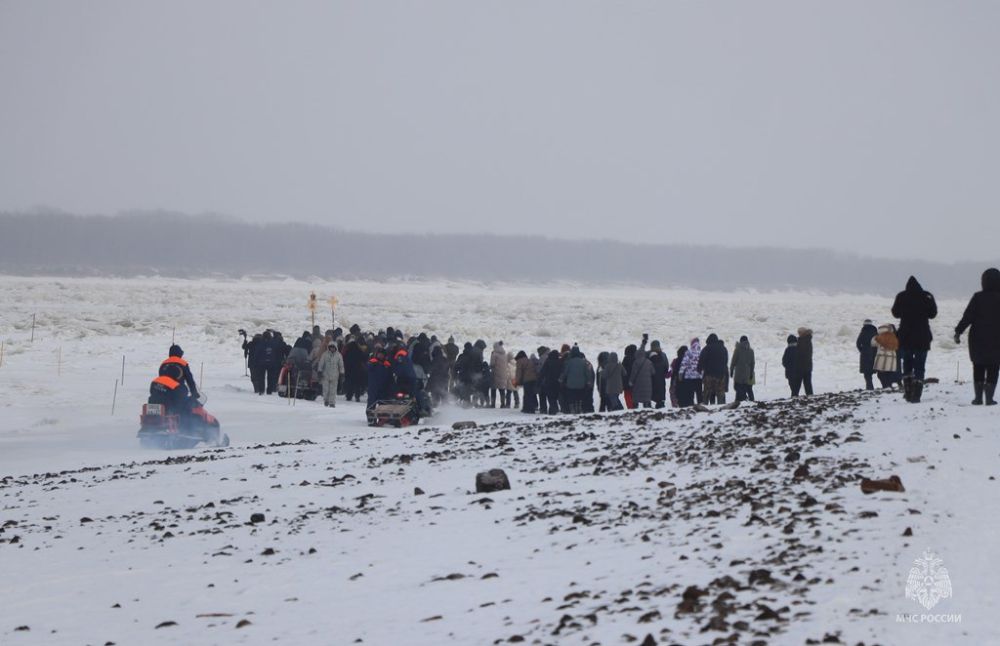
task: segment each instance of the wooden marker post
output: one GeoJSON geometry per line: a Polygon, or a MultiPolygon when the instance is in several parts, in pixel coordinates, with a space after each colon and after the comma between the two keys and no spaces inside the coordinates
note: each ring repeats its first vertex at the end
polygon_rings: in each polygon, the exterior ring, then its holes
{"type": "Polygon", "coordinates": [[[34,313],[32,316],[31,337],[31,342],[35,341],[34,340],[35,334],[36,320],[36,316],[34,313]]]}
{"type": "Polygon", "coordinates": [[[339,302],[336,296],[331,296],[328,302],[331,308],[331,317],[332,329],[336,329],[335,318],[335,310],[336,306],[339,302]]]}
{"type": "Polygon", "coordinates": [[[113,417],[115,413],[116,399],[119,382],[120,381],[116,380],[114,389],[113,400],[112,405],[111,414],[113,417]]]}
{"type": "Polygon", "coordinates": [[[307,306],[310,312],[311,318],[311,324],[310,333],[313,326],[315,328],[315,314],[317,306],[317,298],[315,292],[310,293],[309,300],[307,306]]]}

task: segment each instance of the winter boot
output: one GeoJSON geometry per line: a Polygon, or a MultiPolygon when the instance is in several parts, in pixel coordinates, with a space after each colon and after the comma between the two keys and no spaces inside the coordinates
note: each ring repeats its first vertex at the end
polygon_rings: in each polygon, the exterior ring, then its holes
{"type": "Polygon", "coordinates": [[[972,405],[983,405],[984,383],[982,382],[974,382],[974,388],[975,398],[971,401],[972,405]]]}
{"type": "Polygon", "coordinates": [[[913,387],[913,378],[909,376],[904,376],[902,379],[902,389],[905,401],[910,402],[912,397],[913,387]]]}
{"type": "Polygon", "coordinates": [[[984,383],[984,390],[986,398],[985,404],[989,406],[996,405],[997,403],[994,398],[995,393],[997,385],[996,383],[984,383]]]}
{"type": "Polygon", "coordinates": [[[910,403],[920,403],[921,400],[924,383],[921,379],[912,379],[912,390],[910,399],[910,403]]]}

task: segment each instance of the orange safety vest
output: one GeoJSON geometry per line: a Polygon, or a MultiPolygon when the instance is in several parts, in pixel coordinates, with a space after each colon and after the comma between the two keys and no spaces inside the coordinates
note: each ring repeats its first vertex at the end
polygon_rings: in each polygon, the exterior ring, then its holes
{"type": "Polygon", "coordinates": [[[189,365],[187,361],[180,357],[170,356],[161,363],[161,367],[167,364],[177,364],[183,367],[187,367],[189,365]]]}
{"type": "Polygon", "coordinates": [[[162,385],[170,390],[174,390],[180,386],[180,382],[177,381],[167,376],[160,376],[153,380],[153,382],[162,385]]]}
{"type": "MultiPolygon", "coordinates": [[[[377,358],[374,357],[369,360],[369,364],[376,365],[380,363],[377,358]]],[[[391,367],[391,363],[388,360],[381,362],[385,367],[391,367]]]]}

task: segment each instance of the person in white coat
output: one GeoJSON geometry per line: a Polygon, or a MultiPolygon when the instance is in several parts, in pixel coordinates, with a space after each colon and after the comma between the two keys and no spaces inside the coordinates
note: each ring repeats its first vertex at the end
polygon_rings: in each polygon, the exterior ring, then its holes
{"type": "Polygon", "coordinates": [[[508,390],[509,372],[509,366],[506,353],[503,342],[500,341],[494,344],[490,360],[490,368],[493,380],[490,391],[490,402],[489,407],[496,408],[498,391],[500,396],[500,408],[508,408],[510,405],[510,391],[508,390]]]}
{"type": "Polygon", "coordinates": [[[338,384],[345,370],[343,359],[335,343],[330,343],[326,351],[320,359],[316,367],[322,386],[325,406],[335,408],[338,384]]]}

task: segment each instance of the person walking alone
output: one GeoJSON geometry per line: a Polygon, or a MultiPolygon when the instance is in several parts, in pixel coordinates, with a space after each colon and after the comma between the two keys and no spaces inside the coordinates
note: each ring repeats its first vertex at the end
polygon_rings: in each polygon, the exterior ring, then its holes
{"type": "Polygon", "coordinates": [[[962,333],[969,328],[969,355],[973,364],[974,398],[972,405],[982,405],[985,401],[985,405],[997,405],[994,398],[1000,371],[1000,270],[991,267],[983,273],[981,279],[982,290],[972,296],[959,323],[956,327],[954,339],[956,343],[960,342],[962,333]]]}
{"type": "Polygon", "coordinates": [[[933,337],[929,322],[936,317],[938,310],[934,296],[923,288],[914,276],[909,276],[905,290],[897,294],[891,311],[893,316],[900,319],[898,335],[903,374],[904,398],[909,403],[919,403],[922,395],[926,361],[933,337]]]}

